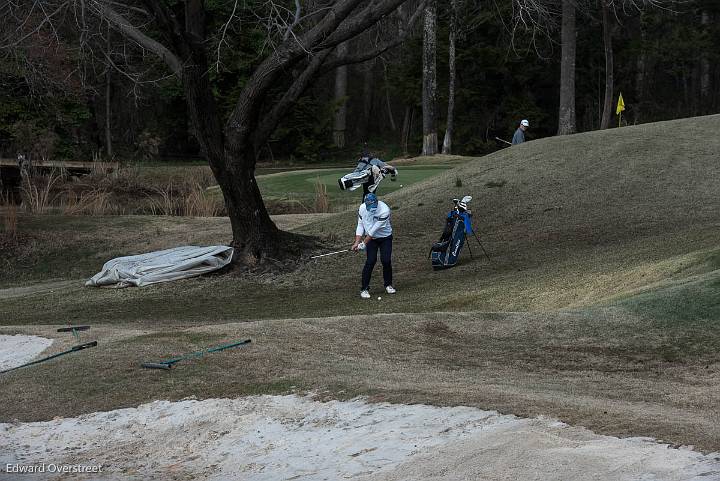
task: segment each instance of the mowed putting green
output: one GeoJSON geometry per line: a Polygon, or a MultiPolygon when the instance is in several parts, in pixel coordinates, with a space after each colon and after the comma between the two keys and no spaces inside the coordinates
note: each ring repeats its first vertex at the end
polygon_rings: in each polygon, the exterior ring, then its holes
{"type": "MultiPolygon", "coordinates": [[[[352,171],[352,167],[344,169],[321,169],[305,170],[258,176],[258,183],[264,197],[283,199],[312,200],[314,197],[318,180],[327,187],[327,192],[332,205],[346,205],[355,203],[360,201],[361,195],[360,190],[350,192],[340,190],[338,183],[339,178],[352,171]]],[[[378,190],[379,195],[391,193],[439,174],[452,167],[451,165],[417,166],[399,167],[399,173],[395,182],[391,181],[389,177],[384,180],[378,190]]]]}

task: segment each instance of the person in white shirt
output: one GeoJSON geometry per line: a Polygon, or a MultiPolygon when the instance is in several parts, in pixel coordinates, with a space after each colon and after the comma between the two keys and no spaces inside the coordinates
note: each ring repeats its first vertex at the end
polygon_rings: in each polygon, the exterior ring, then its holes
{"type": "Polygon", "coordinates": [[[369,289],[372,272],[377,261],[377,254],[379,249],[383,273],[383,279],[386,292],[393,295],[396,291],[392,285],[392,267],[391,263],[392,249],[392,228],[390,220],[391,209],[383,202],[378,200],[376,194],[370,193],[365,196],[364,201],[360,206],[358,212],[358,220],[355,239],[351,249],[355,251],[365,250],[367,254],[367,259],[363,269],[362,276],[361,297],[366,299],[370,298],[369,289]]]}

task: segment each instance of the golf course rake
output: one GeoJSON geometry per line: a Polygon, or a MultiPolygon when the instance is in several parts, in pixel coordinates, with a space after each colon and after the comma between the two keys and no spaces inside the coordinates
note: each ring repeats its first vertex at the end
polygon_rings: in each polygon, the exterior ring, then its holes
{"type": "Polygon", "coordinates": [[[251,343],[251,339],[246,339],[244,340],[231,343],[206,349],[207,350],[198,351],[175,358],[158,362],[149,362],[141,364],[143,368],[169,370],[173,368],[176,363],[186,360],[205,356],[205,355],[226,350],[229,349],[246,345],[251,343]]]}
{"type": "Polygon", "coordinates": [[[93,341],[82,343],[80,343],[80,336],[79,332],[89,330],[91,326],[71,326],[57,329],[57,332],[71,332],[79,344],[76,345],[64,351],[39,359],[6,370],[0,371],[0,374],[9,372],[26,367],[42,363],[71,353],[76,352],[97,346],[97,341],[93,341]]]}

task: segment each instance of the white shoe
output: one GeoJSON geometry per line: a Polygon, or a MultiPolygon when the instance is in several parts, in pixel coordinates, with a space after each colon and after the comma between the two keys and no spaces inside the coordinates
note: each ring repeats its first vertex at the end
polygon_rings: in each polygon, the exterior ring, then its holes
{"type": "Polygon", "coordinates": [[[361,298],[368,299],[371,297],[368,290],[362,290],[360,294],[361,298]]]}
{"type": "Polygon", "coordinates": [[[391,286],[386,286],[386,288],[385,289],[388,294],[394,294],[396,293],[396,289],[391,286]]]}

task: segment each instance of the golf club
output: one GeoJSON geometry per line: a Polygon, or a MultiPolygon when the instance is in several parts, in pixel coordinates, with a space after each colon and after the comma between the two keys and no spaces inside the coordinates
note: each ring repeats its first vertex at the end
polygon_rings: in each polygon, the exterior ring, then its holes
{"type": "Polygon", "coordinates": [[[349,249],[344,249],[346,250],[342,250],[328,253],[314,256],[311,257],[311,259],[313,259],[330,256],[339,254],[343,253],[348,252],[351,250],[349,249]]]}
{"type": "Polygon", "coordinates": [[[495,137],[495,139],[508,145],[512,145],[512,143],[498,137],[495,137]]]}

